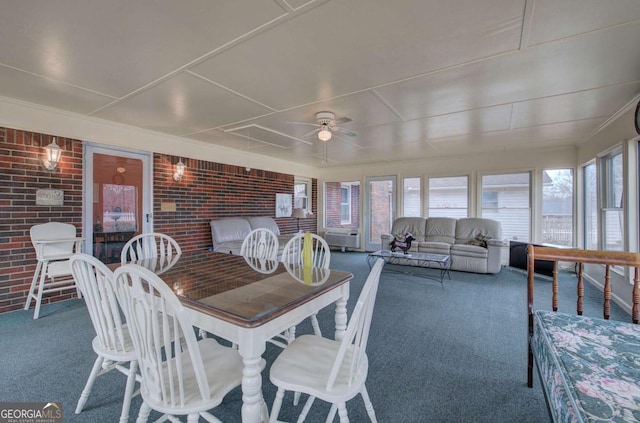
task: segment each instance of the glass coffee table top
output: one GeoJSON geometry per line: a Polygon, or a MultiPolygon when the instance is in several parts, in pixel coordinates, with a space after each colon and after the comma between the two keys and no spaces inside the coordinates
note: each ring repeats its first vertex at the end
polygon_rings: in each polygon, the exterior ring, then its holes
{"type": "Polygon", "coordinates": [[[450,256],[443,254],[424,253],[416,252],[410,252],[406,254],[402,252],[393,252],[389,250],[379,250],[368,254],[367,261],[371,269],[373,264],[378,258],[382,258],[386,263],[399,266],[389,270],[423,277],[428,279],[432,279],[440,282],[443,287],[444,284],[444,277],[448,276],[450,280],[449,267],[450,269],[450,256]],[[440,271],[438,276],[431,275],[425,272],[414,272],[410,270],[414,268],[426,269],[433,268],[440,271]],[[407,267],[407,270],[400,270],[401,267],[407,267]]]}

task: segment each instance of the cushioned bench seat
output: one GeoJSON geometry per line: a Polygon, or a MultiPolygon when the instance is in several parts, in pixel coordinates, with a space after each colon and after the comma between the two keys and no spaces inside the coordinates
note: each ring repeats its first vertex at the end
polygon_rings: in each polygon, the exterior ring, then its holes
{"type": "Polygon", "coordinates": [[[625,422],[640,421],[640,325],[540,310],[534,313],[534,333],[531,341],[531,345],[552,417],[555,421],[587,422],[616,421],[625,422]]]}

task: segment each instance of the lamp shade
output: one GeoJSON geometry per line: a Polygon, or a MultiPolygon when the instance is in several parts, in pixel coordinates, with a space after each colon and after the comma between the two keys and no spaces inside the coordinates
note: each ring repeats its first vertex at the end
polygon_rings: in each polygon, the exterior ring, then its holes
{"type": "Polygon", "coordinates": [[[318,137],[320,140],[325,142],[328,141],[332,138],[332,134],[330,130],[328,130],[324,125],[322,129],[318,132],[318,137]]]}
{"type": "Polygon", "coordinates": [[[292,213],[292,217],[297,218],[306,218],[306,213],[304,209],[300,208],[295,208],[292,213]]]}
{"type": "Polygon", "coordinates": [[[173,178],[176,182],[180,182],[182,179],[184,175],[185,167],[184,163],[180,159],[178,163],[175,166],[175,171],[174,173],[173,178]]]}
{"type": "Polygon", "coordinates": [[[60,160],[62,151],[56,142],[56,138],[53,138],[52,142],[44,148],[45,152],[45,157],[43,161],[44,166],[47,170],[52,171],[56,168],[60,160]]]}

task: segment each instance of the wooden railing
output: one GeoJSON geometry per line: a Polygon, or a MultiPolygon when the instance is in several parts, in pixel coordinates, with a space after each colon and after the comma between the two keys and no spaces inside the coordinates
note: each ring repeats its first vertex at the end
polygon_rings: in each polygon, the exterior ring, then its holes
{"type": "Polygon", "coordinates": [[[603,293],[603,319],[609,319],[610,315],[611,287],[611,266],[620,266],[633,268],[634,282],[632,292],[632,306],[631,315],[633,323],[638,324],[640,320],[640,253],[556,248],[528,245],[528,252],[528,342],[528,387],[532,386],[533,355],[530,344],[533,333],[534,321],[533,317],[534,309],[534,260],[545,260],[553,262],[552,300],[552,311],[558,311],[558,262],[577,263],[577,296],[576,311],[578,315],[582,315],[583,311],[584,284],[583,275],[583,264],[600,264],[605,266],[603,293]]]}

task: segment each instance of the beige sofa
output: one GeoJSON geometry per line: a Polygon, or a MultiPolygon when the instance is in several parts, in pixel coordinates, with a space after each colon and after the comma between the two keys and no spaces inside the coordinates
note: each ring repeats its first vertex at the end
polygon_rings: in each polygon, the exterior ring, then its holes
{"type": "Polygon", "coordinates": [[[492,219],[478,218],[463,218],[459,219],[440,217],[402,217],[395,220],[392,226],[392,233],[382,235],[382,250],[389,250],[391,241],[395,238],[402,239],[407,232],[411,233],[415,239],[412,243],[409,251],[450,255],[450,270],[480,273],[498,273],[501,269],[501,260],[502,248],[508,244],[501,240],[501,223],[492,219]]]}
{"type": "Polygon", "coordinates": [[[278,236],[279,244],[279,256],[285,244],[293,235],[281,235],[278,225],[271,217],[261,216],[256,217],[238,217],[217,219],[210,221],[211,231],[214,251],[237,255],[239,254],[243,242],[247,235],[254,229],[261,228],[268,228],[278,236]]]}

